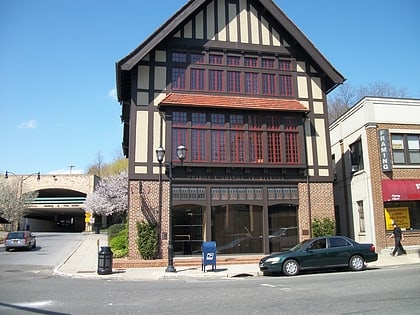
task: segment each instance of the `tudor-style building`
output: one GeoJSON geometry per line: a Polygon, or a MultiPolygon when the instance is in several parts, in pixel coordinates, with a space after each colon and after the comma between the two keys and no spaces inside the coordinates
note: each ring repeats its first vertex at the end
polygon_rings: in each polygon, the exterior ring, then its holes
{"type": "Polygon", "coordinates": [[[187,3],[144,42],[116,64],[118,99],[122,106],[123,136],[123,150],[129,161],[129,258],[138,258],[136,222],[143,220],[158,223],[160,230],[160,257],[167,257],[169,209],[172,205],[172,231],[175,255],[188,255],[199,253],[203,241],[216,241],[218,253],[267,253],[288,248],[299,240],[310,237],[313,218],[329,217],[334,218],[333,175],[328,128],[326,94],[344,81],[343,77],[271,0],[195,0],[187,3]],[[164,165],[168,174],[172,174],[172,199],[169,193],[170,182],[165,174],[160,182],[161,169],[155,153],[158,146],[166,149],[164,165]],[[187,156],[181,163],[176,156],[176,147],[181,144],[187,147],[187,156]]]}

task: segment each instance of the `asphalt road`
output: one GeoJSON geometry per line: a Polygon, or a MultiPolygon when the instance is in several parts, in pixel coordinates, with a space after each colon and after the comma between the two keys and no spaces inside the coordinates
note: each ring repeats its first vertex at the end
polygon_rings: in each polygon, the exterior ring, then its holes
{"type": "Polygon", "coordinates": [[[80,242],[82,234],[37,233],[37,249],[31,251],[5,252],[3,247],[0,251],[0,314],[145,314],[318,314],[420,314],[420,264],[371,269],[361,272],[324,272],[303,274],[293,277],[280,276],[274,277],[257,277],[214,279],[206,279],[189,278],[181,280],[126,281],[94,279],[74,279],[53,275],[53,268],[64,260],[80,242]]]}
{"type": "Polygon", "coordinates": [[[113,281],[97,279],[76,279],[54,276],[47,266],[12,266],[0,265],[0,314],[309,314],[419,314],[420,306],[420,265],[410,265],[377,269],[360,272],[335,272],[304,274],[294,277],[263,277],[229,278],[221,280],[202,280],[193,278],[184,280],[126,281],[113,281]]]}
{"type": "Polygon", "coordinates": [[[34,232],[38,246],[30,251],[23,250],[6,252],[3,243],[0,247],[0,265],[27,265],[50,266],[54,267],[62,263],[77,246],[80,242],[82,238],[82,233],[64,233],[34,232]]]}

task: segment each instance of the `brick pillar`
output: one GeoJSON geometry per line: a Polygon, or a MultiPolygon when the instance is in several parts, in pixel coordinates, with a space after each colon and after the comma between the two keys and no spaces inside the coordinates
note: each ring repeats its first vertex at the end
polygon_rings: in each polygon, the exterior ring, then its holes
{"type": "Polygon", "coordinates": [[[315,219],[319,218],[320,219],[327,217],[335,220],[333,188],[333,183],[310,183],[308,188],[308,183],[301,183],[298,185],[299,195],[299,214],[298,212],[299,222],[300,240],[306,239],[312,236],[306,233],[311,230],[311,222],[315,219]]]}
{"type": "Polygon", "coordinates": [[[138,238],[137,227],[138,222],[144,221],[158,224],[159,240],[159,257],[162,258],[167,257],[167,239],[161,237],[167,235],[168,231],[168,217],[169,195],[169,184],[166,180],[162,182],[162,215],[159,214],[159,181],[143,181],[131,180],[129,183],[129,200],[128,223],[128,259],[141,259],[137,245],[138,238]]]}

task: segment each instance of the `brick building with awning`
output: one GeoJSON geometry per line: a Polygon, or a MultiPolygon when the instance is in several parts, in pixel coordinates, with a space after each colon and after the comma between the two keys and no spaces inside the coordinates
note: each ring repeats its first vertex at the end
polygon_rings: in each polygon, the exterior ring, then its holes
{"type": "Polygon", "coordinates": [[[396,222],[404,232],[405,240],[403,245],[420,245],[420,124],[418,118],[420,114],[420,99],[408,99],[377,97],[365,97],[330,125],[330,130],[333,159],[335,163],[335,173],[334,196],[339,232],[350,236],[361,242],[374,242],[378,248],[393,247],[393,242],[387,239],[393,230],[392,222],[396,222]]]}

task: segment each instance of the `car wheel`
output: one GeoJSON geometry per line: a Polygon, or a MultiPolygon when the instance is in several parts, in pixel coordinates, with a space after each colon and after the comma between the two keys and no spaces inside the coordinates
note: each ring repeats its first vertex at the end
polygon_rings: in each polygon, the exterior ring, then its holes
{"type": "Polygon", "coordinates": [[[349,263],[349,268],[354,271],[360,271],[364,269],[365,265],[364,259],[360,256],[359,255],[355,255],[351,257],[349,263]]]}
{"type": "Polygon", "coordinates": [[[288,259],[290,260],[286,260],[283,265],[283,273],[288,276],[293,276],[298,274],[299,272],[300,267],[297,261],[296,261],[292,259],[288,259]]]}
{"type": "Polygon", "coordinates": [[[10,251],[10,248],[9,247],[5,247],[5,251],[10,251]]]}

